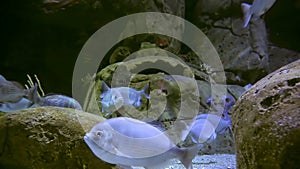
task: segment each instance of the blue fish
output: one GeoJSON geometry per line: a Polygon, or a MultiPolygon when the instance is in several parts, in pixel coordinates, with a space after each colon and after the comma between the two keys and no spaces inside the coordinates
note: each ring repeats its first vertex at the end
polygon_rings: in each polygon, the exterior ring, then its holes
{"type": "Polygon", "coordinates": [[[33,102],[32,102],[29,100],[25,98],[22,98],[21,100],[15,103],[11,103],[7,102],[0,104],[0,111],[5,112],[14,112],[14,111],[26,109],[31,107],[32,105],[33,107],[33,102]]]}
{"type": "Polygon", "coordinates": [[[197,154],[199,148],[180,148],[175,145],[164,132],[142,121],[130,118],[122,117],[111,118],[97,124],[84,136],[84,140],[95,156],[106,162],[120,166],[127,169],[130,169],[134,166],[144,167],[147,169],[161,169],[169,165],[171,159],[179,159],[187,169],[192,169],[192,160],[197,154]]]}
{"type": "Polygon", "coordinates": [[[232,127],[231,122],[231,118],[229,115],[229,113],[232,107],[235,103],[236,101],[233,96],[229,95],[227,95],[222,97],[218,104],[221,104],[221,109],[217,107],[216,103],[213,101],[212,97],[208,98],[207,101],[212,107],[214,109],[217,111],[216,114],[201,114],[196,117],[196,121],[198,119],[207,119],[215,126],[217,135],[218,134],[222,134],[227,130],[225,129],[230,129],[231,132],[232,127]]]}
{"type": "Polygon", "coordinates": [[[227,96],[222,96],[221,100],[217,101],[217,103],[214,101],[212,97],[208,98],[206,102],[206,103],[211,105],[213,109],[217,111],[217,114],[219,114],[223,116],[223,117],[227,119],[230,118],[228,114],[230,110],[235,103],[236,101],[233,96],[229,95],[225,95],[227,96]],[[221,108],[217,106],[220,105],[221,107],[221,108]]]}
{"type": "Polygon", "coordinates": [[[106,85],[105,81],[104,83],[103,81],[102,86],[104,92],[100,95],[101,100],[100,102],[102,105],[102,112],[106,112],[105,116],[107,116],[111,114],[119,109],[123,106],[126,106],[131,105],[135,107],[137,107],[141,106],[141,102],[142,96],[145,96],[148,100],[150,97],[146,92],[148,89],[149,85],[147,84],[142,90],[138,91],[132,88],[126,87],[122,87],[110,88],[106,85]]]}
{"type": "Polygon", "coordinates": [[[30,95],[30,100],[32,100],[34,104],[41,106],[47,106],[62,107],[71,108],[79,110],[82,110],[82,108],[79,102],[73,98],[63,95],[54,94],[52,95],[48,95],[41,97],[37,94],[36,87],[35,90],[31,96],[30,95]]]}

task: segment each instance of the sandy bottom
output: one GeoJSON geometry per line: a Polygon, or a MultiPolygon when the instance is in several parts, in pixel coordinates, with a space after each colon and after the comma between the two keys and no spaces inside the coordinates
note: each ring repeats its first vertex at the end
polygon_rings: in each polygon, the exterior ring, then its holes
{"type": "MultiPolygon", "coordinates": [[[[195,158],[193,161],[193,168],[196,169],[236,169],[236,156],[233,154],[217,154],[213,155],[204,155],[195,157],[195,158]]],[[[185,169],[185,167],[177,160],[172,160],[171,166],[165,169],[185,169]]],[[[134,169],[144,169],[141,167],[134,167],[134,169]]]]}

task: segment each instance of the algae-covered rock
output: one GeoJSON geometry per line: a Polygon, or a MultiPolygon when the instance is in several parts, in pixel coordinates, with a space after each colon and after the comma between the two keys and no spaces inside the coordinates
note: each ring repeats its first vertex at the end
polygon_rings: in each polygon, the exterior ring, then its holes
{"type": "Polygon", "coordinates": [[[27,169],[47,169],[51,168],[60,169],[88,168],[92,169],[97,168],[110,169],[111,165],[107,164],[96,157],[85,144],[83,140],[84,134],[95,124],[103,120],[101,117],[88,113],[65,108],[43,107],[39,108],[29,109],[6,114],[0,117],[0,147],[1,151],[0,160],[0,169],[14,169],[18,168],[27,169]]]}
{"type": "Polygon", "coordinates": [[[276,169],[283,168],[299,168],[300,164],[300,158],[299,154],[300,150],[300,70],[300,59],[294,62],[281,68],[262,79],[243,95],[237,103],[233,112],[233,127],[237,151],[237,162],[238,168],[249,168],[253,169],[258,168],[272,168],[276,169]]]}

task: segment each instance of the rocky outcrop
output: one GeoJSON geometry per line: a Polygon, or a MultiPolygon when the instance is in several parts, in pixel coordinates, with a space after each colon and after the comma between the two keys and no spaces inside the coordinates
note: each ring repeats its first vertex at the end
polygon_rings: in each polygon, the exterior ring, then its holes
{"type": "Polygon", "coordinates": [[[104,119],[99,116],[80,111],[65,108],[41,107],[20,111],[13,113],[8,113],[0,116],[0,169],[14,169],[18,168],[27,169],[47,169],[51,168],[60,169],[88,168],[92,169],[97,168],[110,169],[111,165],[107,164],[96,157],[85,144],[83,140],[84,134],[94,125],[104,119]]]}
{"type": "Polygon", "coordinates": [[[237,153],[237,162],[238,168],[249,168],[253,169],[258,168],[272,168],[276,169],[283,168],[298,168],[300,164],[300,158],[299,154],[300,150],[300,80],[300,60],[296,61],[277,70],[259,81],[248,91],[244,94],[236,104],[232,117],[237,153]]]}

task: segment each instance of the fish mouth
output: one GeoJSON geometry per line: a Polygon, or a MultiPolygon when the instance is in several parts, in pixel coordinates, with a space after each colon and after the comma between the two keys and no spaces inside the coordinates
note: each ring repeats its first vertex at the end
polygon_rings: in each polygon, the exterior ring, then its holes
{"type": "Polygon", "coordinates": [[[91,151],[97,156],[99,156],[99,154],[106,153],[106,151],[98,146],[91,138],[90,139],[88,135],[85,135],[83,139],[84,139],[84,141],[88,146],[91,151]]]}

